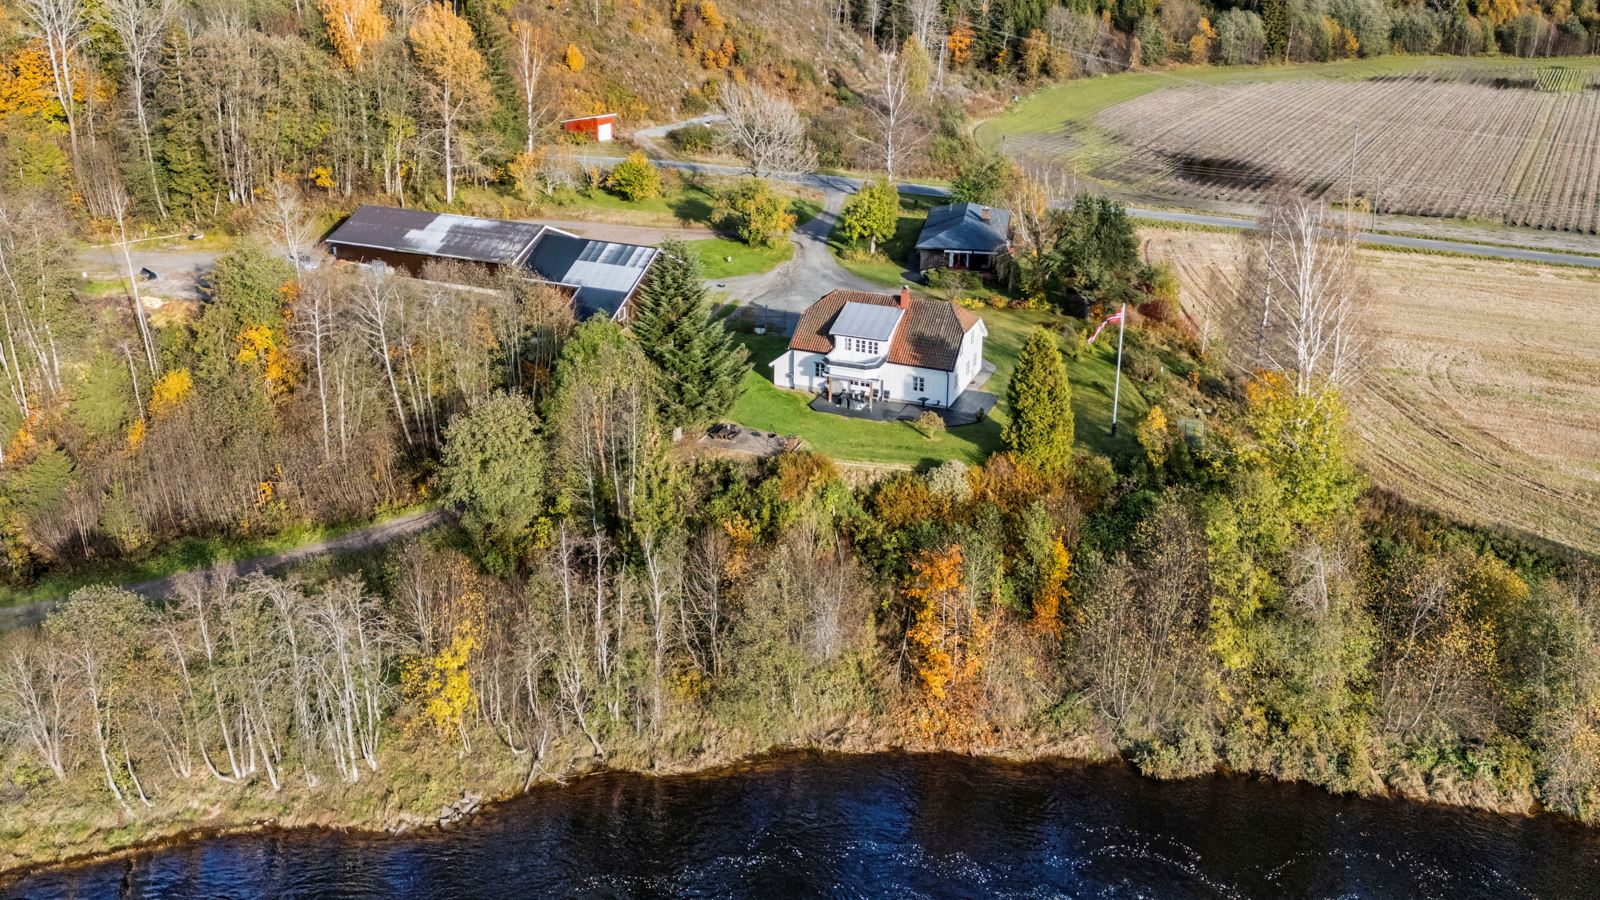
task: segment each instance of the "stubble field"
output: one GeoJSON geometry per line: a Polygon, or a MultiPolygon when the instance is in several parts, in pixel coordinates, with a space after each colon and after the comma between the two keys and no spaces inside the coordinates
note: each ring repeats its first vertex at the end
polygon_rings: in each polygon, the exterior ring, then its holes
{"type": "Polygon", "coordinates": [[[1600,228],[1600,90],[1591,89],[1584,74],[1581,89],[1545,92],[1509,79],[1460,79],[1435,75],[1405,75],[1355,81],[1320,79],[1214,86],[1179,86],[1158,91],[1106,109],[1096,123],[1125,142],[1127,152],[1097,168],[1097,177],[1183,196],[1224,201],[1257,201],[1279,186],[1339,201],[1351,194],[1383,213],[1497,221],[1512,225],[1592,234],[1600,228]]]}
{"type": "MultiPolygon", "coordinates": [[[[1369,343],[1364,376],[1348,395],[1360,461],[1374,483],[1422,505],[1465,521],[1538,537],[1589,553],[1600,553],[1600,273],[1558,267],[1384,251],[1362,251],[1361,260],[1370,283],[1369,343]]],[[[1243,253],[1243,237],[1221,233],[1150,229],[1141,232],[1150,257],[1171,263],[1182,283],[1184,308],[1216,329],[1227,318],[1221,308],[1243,253]]]]}

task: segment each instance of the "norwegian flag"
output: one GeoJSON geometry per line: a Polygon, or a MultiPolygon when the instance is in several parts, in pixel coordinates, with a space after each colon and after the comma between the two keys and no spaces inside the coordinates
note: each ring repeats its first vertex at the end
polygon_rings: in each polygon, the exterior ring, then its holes
{"type": "Polygon", "coordinates": [[[1107,325],[1123,321],[1125,314],[1125,305],[1117,313],[1113,314],[1105,319],[1086,342],[1086,344],[1092,344],[1096,340],[1107,325]]]}

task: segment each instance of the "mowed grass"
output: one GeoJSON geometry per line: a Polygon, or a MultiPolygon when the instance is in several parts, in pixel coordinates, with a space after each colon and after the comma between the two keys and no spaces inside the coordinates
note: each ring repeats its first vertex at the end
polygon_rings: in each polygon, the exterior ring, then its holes
{"type": "Polygon", "coordinates": [[[661,196],[630,201],[604,190],[594,190],[585,195],[580,195],[568,203],[547,207],[542,212],[549,217],[566,217],[621,224],[662,227],[709,223],[716,201],[714,183],[698,180],[685,180],[665,190],[661,196]]]}
{"type": "Polygon", "coordinates": [[[757,274],[768,271],[792,258],[794,253],[794,243],[784,240],[771,247],[758,247],[725,238],[713,238],[688,242],[689,247],[700,261],[704,276],[708,279],[715,280],[745,275],[757,274]]]}
{"type": "Polygon", "coordinates": [[[855,243],[846,238],[837,226],[829,239],[829,244],[842,268],[868,281],[888,287],[899,287],[915,269],[914,256],[915,246],[930,209],[947,201],[923,197],[901,194],[899,215],[894,236],[878,245],[876,256],[867,256],[868,242],[855,243]]]}
{"type": "MultiPolygon", "coordinates": [[[[770,363],[785,351],[788,339],[782,336],[742,334],[738,338],[750,351],[753,369],[746,377],[743,393],[727,417],[752,429],[802,437],[809,448],[841,460],[922,467],[953,459],[975,464],[1002,448],[1001,427],[1008,419],[1005,391],[1015,367],[1016,358],[1029,332],[1038,325],[1057,329],[1068,320],[1053,312],[1025,310],[986,310],[980,313],[989,329],[984,357],[995,365],[995,373],[983,389],[1001,398],[993,413],[982,423],[948,429],[930,441],[905,422],[878,422],[841,417],[809,409],[810,394],[780,390],[772,382],[770,363]]],[[[1122,429],[1114,440],[1109,435],[1115,367],[1115,346],[1103,342],[1085,352],[1081,360],[1067,360],[1079,446],[1108,456],[1133,450],[1132,427],[1122,429]]],[[[1121,417],[1126,423],[1142,420],[1148,406],[1133,383],[1123,376],[1121,417]]]]}

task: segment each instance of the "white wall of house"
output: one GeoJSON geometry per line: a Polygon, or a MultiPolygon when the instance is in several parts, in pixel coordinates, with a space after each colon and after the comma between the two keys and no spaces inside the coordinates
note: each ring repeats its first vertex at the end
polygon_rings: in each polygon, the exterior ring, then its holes
{"type": "Polygon", "coordinates": [[[983,362],[982,351],[984,341],[987,336],[986,324],[981,320],[964,334],[954,374],[955,383],[952,397],[957,396],[967,389],[980,370],[983,362]]]}
{"type": "MultiPolygon", "coordinates": [[[[843,378],[877,381],[893,400],[916,403],[925,398],[930,404],[950,406],[966,388],[981,366],[982,334],[975,334],[983,327],[979,325],[968,332],[964,339],[956,370],[951,371],[886,363],[866,370],[837,366],[831,369],[837,388],[843,378]]],[[[774,384],[781,388],[816,393],[826,391],[827,374],[818,374],[815,364],[827,361],[828,355],[812,352],[789,350],[771,363],[774,384]]]]}

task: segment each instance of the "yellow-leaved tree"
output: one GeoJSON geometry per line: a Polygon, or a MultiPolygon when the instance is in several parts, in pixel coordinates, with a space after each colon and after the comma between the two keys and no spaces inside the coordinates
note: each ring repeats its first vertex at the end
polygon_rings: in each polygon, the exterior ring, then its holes
{"type": "Polygon", "coordinates": [[[463,753],[471,750],[470,736],[466,728],[466,716],[477,700],[470,671],[472,657],[482,643],[482,597],[469,595],[460,599],[468,611],[452,630],[450,641],[436,652],[412,659],[401,669],[402,696],[419,707],[419,715],[415,722],[443,738],[455,732],[462,744],[463,753]]]}
{"type": "Polygon", "coordinates": [[[380,0],[319,0],[318,5],[328,29],[328,37],[343,64],[353,71],[361,62],[368,47],[381,42],[388,33],[390,21],[382,12],[380,0]]]}
{"type": "Polygon", "coordinates": [[[491,98],[484,60],[475,45],[472,29],[468,22],[444,3],[430,3],[420,14],[408,35],[418,67],[426,77],[425,86],[441,121],[446,204],[454,203],[454,172],[458,130],[482,118],[490,107],[491,98]]]}
{"type": "Polygon", "coordinates": [[[1048,566],[1043,582],[1034,598],[1032,628],[1037,633],[1050,638],[1060,639],[1064,631],[1063,613],[1072,598],[1068,584],[1071,572],[1071,557],[1062,540],[1058,537],[1052,541],[1048,566]]]}

